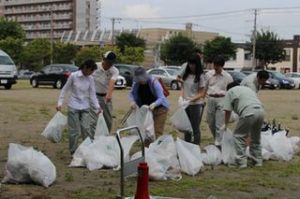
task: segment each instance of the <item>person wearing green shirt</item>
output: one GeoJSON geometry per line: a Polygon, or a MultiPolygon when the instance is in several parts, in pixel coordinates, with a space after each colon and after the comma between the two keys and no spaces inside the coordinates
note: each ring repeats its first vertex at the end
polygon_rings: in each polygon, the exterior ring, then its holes
{"type": "Polygon", "coordinates": [[[251,139],[250,146],[250,155],[251,163],[256,166],[262,166],[261,135],[261,129],[264,119],[264,111],[263,106],[256,94],[253,90],[249,88],[244,86],[240,86],[236,83],[230,83],[227,87],[227,92],[224,99],[223,103],[223,108],[225,112],[225,123],[224,130],[226,130],[228,125],[231,113],[233,110],[239,117],[239,119],[233,133],[236,152],[237,152],[236,160],[236,164],[241,168],[247,168],[247,160],[246,149],[247,145],[246,140],[249,135],[251,139]]]}

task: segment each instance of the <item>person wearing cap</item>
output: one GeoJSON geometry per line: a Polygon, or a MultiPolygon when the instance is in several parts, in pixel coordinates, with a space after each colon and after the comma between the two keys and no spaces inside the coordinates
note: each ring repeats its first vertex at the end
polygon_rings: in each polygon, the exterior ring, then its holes
{"type": "Polygon", "coordinates": [[[72,155],[78,147],[78,140],[81,134],[84,140],[88,136],[92,139],[93,137],[90,130],[90,119],[89,115],[90,105],[90,100],[95,109],[94,111],[97,116],[101,112],[101,108],[98,102],[96,95],[95,88],[95,84],[93,79],[92,74],[97,67],[96,63],[92,60],[87,60],[80,66],[80,70],[72,73],[68,79],[66,83],[62,89],[58,100],[57,111],[61,111],[65,95],[68,92],[70,92],[68,107],[68,118],[69,140],[69,150],[72,155]]]}
{"type": "Polygon", "coordinates": [[[224,130],[226,130],[228,125],[231,113],[233,111],[240,117],[233,133],[234,137],[234,142],[235,148],[237,153],[236,160],[237,165],[241,168],[247,167],[247,157],[246,153],[247,139],[249,135],[251,139],[250,144],[250,164],[256,166],[262,166],[262,151],[260,139],[261,137],[261,129],[264,119],[264,110],[262,104],[258,98],[256,94],[250,87],[240,86],[236,83],[230,83],[227,87],[228,92],[226,94],[224,100],[225,120],[224,130]]]}
{"type": "MultiPolygon", "coordinates": [[[[119,73],[118,69],[114,66],[114,63],[116,63],[116,58],[117,58],[115,53],[111,51],[108,51],[104,54],[102,62],[98,64],[98,67],[93,74],[93,76],[95,83],[96,94],[99,102],[103,110],[103,115],[107,125],[109,131],[111,131],[112,125],[112,95],[114,88],[115,81],[117,80],[119,73]]],[[[92,132],[94,135],[95,131],[98,117],[93,110],[92,112],[91,110],[91,126],[92,132]]]]}
{"type": "MultiPolygon", "coordinates": [[[[156,139],[157,138],[162,135],[163,135],[165,123],[169,107],[169,103],[163,92],[163,88],[157,79],[148,74],[143,67],[138,67],[134,73],[134,82],[131,90],[129,95],[129,99],[131,103],[131,109],[135,109],[144,105],[148,105],[150,110],[153,112],[154,127],[156,139]]],[[[150,142],[154,140],[148,140],[150,142]]]]}
{"type": "Polygon", "coordinates": [[[214,137],[215,145],[219,147],[221,146],[222,134],[222,129],[221,129],[224,124],[223,100],[226,93],[226,88],[229,83],[234,82],[230,74],[223,70],[224,64],[225,64],[225,60],[223,56],[216,56],[213,61],[214,69],[207,72],[205,77],[206,81],[206,85],[205,92],[208,96],[207,105],[207,119],[208,125],[213,136],[214,137]]]}
{"type": "Polygon", "coordinates": [[[244,78],[240,84],[241,86],[245,86],[250,88],[255,92],[257,93],[260,89],[266,82],[269,78],[269,73],[267,71],[263,70],[259,71],[258,70],[257,74],[255,73],[251,74],[244,78]]]}

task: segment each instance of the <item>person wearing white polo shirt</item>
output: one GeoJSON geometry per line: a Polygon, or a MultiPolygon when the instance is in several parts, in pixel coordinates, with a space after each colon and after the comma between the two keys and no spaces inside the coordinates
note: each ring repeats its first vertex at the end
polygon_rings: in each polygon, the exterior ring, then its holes
{"type": "MultiPolygon", "coordinates": [[[[115,81],[116,81],[119,74],[119,73],[118,69],[114,66],[114,63],[116,63],[116,58],[117,58],[115,53],[111,51],[107,51],[103,56],[103,58],[102,62],[98,64],[98,67],[93,74],[93,76],[95,83],[95,87],[97,98],[101,107],[103,111],[103,115],[107,125],[107,126],[110,132],[111,131],[112,125],[112,96],[114,88],[115,81]]],[[[96,115],[94,111],[91,110],[91,128],[93,135],[95,132],[95,130],[98,116],[96,115]]]]}

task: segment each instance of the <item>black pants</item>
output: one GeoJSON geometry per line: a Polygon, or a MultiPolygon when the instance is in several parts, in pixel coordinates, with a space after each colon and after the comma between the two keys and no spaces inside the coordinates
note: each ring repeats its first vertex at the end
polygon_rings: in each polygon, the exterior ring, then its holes
{"type": "Polygon", "coordinates": [[[198,104],[196,105],[189,105],[185,110],[187,114],[189,119],[192,126],[193,132],[185,132],[185,141],[199,145],[201,141],[200,127],[201,119],[201,115],[203,107],[203,105],[202,104],[198,104]]]}

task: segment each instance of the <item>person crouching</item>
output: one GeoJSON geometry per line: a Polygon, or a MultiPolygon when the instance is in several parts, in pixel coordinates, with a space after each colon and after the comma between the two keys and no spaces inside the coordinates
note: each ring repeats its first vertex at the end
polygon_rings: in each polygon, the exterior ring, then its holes
{"type": "MultiPolygon", "coordinates": [[[[129,95],[129,99],[131,102],[131,109],[135,109],[144,105],[148,105],[150,110],[153,112],[154,127],[156,139],[157,138],[162,135],[163,135],[164,129],[165,124],[169,107],[169,103],[163,92],[163,88],[158,80],[147,73],[144,68],[140,67],[135,70],[134,75],[134,82],[131,90],[129,95]]],[[[145,143],[146,147],[154,140],[146,140],[145,143]]]]}
{"type": "Polygon", "coordinates": [[[230,83],[227,87],[227,92],[224,99],[224,104],[223,108],[225,111],[225,123],[224,130],[226,130],[228,125],[231,113],[233,110],[239,117],[239,119],[233,133],[234,139],[235,148],[237,153],[236,160],[237,165],[241,168],[247,168],[247,159],[246,150],[247,144],[246,140],[249,135],[251,139],[250,144],[250,157],[252,165],[257,166],[262,166],[262,159],[261,136],[261,129],[264,119],[264,111],[263,106],[256,94],[253,90],[249,88],[244,86],[240,86],[236,83],[230,83]]]}

